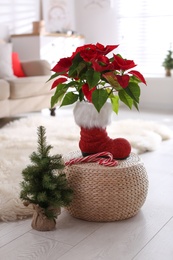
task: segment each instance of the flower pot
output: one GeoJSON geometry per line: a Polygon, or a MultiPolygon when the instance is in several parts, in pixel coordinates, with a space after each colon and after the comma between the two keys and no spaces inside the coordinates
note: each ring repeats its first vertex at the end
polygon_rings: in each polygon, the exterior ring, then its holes
{"type": "MultiPolygon", "coordinates": [[[[45,216],[44,211],[42,208],[37,205],[33,205],[34,211],[31,225],[33,229],[40,231],[50,231],[55,229],[56,223],[55,218],[47,218],[49,217],[45,216]]],[[[52,209],[54,212],[56,216],[60,214],[61,210],[62,209],[58,208],[56,209],[52,209]]]]}
{"type": "Polygon", "coordinates": [[[165,75],[166,77],[170,77],[171,75],[171,70],[170,69],[166,69],[165,75]]]}
{"type": "Polygon", "coordinates": [[[75,123],[81,128],[80,135],[79,147],[81,151],[83,156],[86,156],[106,151],[111,153],[115,159],[124,159],[128,157],[131,151],[131,146],[129,142],[124,138],[119,138],[111,139],[107,133],[106,128],[110,123],[111,121],[112,107],[111,103],[107,102],[105,103],[99,113],[93,104],[89,102],[81,101],[83,102],[77,102],[75,106],[73,111],[75,123]]]}

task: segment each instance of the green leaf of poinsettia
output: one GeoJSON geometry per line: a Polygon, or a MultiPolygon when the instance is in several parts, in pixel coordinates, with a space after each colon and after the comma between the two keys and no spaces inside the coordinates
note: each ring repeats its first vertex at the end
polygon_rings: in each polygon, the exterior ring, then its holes
{"type": "Polygon", "coordinates": [[[78,53],[73,60],[73,62],[69,70],[69,77],[73,77],[77,76],[77,70],[78,66],[82,60],[82,58],[81,58],[79,53],[78,53]]]}
{"type": "Polygon", "coordinates": [[[86,79],[90,89],[96,86],[98,83],[100,79],[100,74],[101,76],[100,72],[95,71],[91,69],[87,71],[86,74],[86,79]]]}
{"type": "Polygon", "coordinates": [[[121,101],[131,109],[133,104],[133,99],[126,93],[124,89],[122,89],[122,90],[118,92],[118,95],[121,101]]]}
{"type": "Polygon", "coordinates": [[[115,75],[112,73],[109,74],[109,73],[105,74],[104,73],[104,77],[107,81],[114,89],[118,91],[122,89],[122,88],[119,84],[117,80],[115,75]]]}
{"type": "Polygon", "coordinates": [[[106,90],[102,89],[99,89],[95,90],[92,94],[92,102],[98,112],[100,112],[101,109],[103,105],[104,105],[108,98],[108,94],[106,90]]]}
{"type": "Polygon", "coordinates": [[[80,62],[77,67],[76,69],[77,73],[77,75],[78,77],[80,73],[86,68],[86,64],[84,62],[80,62]]]}
{"type": "Polygon", "coordinates": [[[69,105],[75,103],[78,99],[78,94],[74,94],[73,92],[68,92],[65,96],[61,104],[61,107],[67,105],[69,105]]]}
{"type": "Polygon", "coordinates": [[[117,96],[111,95],[110,97],[113,111],[117,114],[118,114],[119,106],[119,97],[117,96]]]}
{"type": "Polygon", "coordinates": [[[57,88],[56,89],[55,93],[54,94],[51,98],[51,108],[53,108],[55,104],[57,104],[60,100],[61,102],[61,100],[63,96],[66,92],[67,91],[67,87],[66,84],[59,84],[57,88]]]}
{"type": "Polygon", "coordinates": [[[55,73],[50,76],[50,78],[45,82],[48,82],[53,79],[59,76],[60,75],[61,75],[66,72],[58,72],[60,73],[55,73]]]}
{"type": "Polygon", "coordinates": [[[129,96],[136,102],[139,103],[140,91],[140,89],[137,83],[129,83],[129,86],[128,87],[124,89],[129,96]]]}
{"type": "Polygon", "coordinates": [[[133,104],[135,108],[136,108],[139,112],[138,103],[133,100],[133,104]]]}
{"type": "Polygon", "coordinates": [[[64,95],[64,93],[58,96],[58,97],[54,95],[51,97],[51,108],[53,108],[57,103],[61,101],[64,95]]]}
{"type": "Polygon", "coordinates": [[[84,100],[84,95],[82,89],[80,89],[79,92],[79,101],[82,102],[80,101],[84,100]]]}

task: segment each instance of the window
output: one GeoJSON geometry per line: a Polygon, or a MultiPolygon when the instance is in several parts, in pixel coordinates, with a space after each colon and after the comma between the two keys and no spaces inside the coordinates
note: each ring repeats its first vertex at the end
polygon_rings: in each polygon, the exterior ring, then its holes
{"type": "Polygon", "coordinates": [[[3,24],[7,25],[11,34],[18,34],[23,33],[32,32],[32,22],[38,20],[39,16],[39,0],[0,0],[0,23],[3,24]]]}
{"type": "Polygon", "coordinates": [[[118,12],[118,35],[120,44],[119,48],[122,54],[129,59],[133,59],[138,65],[139,70],[146,75],[151,76],[155,76],[164,75],[164,69],[162,65],[164,59],[167,54],[168,49],[172,49],[173,45],[173,17],[172,0],[166,0],[162,1],[154,0],[133,0],[129,1],[125,0],[117,0],[118,12]]]}

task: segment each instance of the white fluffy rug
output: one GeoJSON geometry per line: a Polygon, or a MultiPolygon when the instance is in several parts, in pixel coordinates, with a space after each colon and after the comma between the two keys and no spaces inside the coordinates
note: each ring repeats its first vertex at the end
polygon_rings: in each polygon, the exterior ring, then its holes
{"type": "MultiPolygon", "coordinates": [[[[47,143],[53,145],[52,154],[56,153],[65,155],[71,151],[78,150],[79,133],[80,131],[79,127],[75,124],[72,116],[48,117],[50,116],[34,116],[23,118],[13,121],[0,129],[0,221],[11,221],[24,218],[30,216],[32,213],[32,208],[28,207],[24,207],[19,198],[20,188],[19,184],[22,179],[21,172],[30,163],[29,156],[33,151],[36,151],[37,145],[37,127],[41,125],[46,126],[47,139],[47,143]]],[[[149,151],[153,151],[159,148],[162,141],[170,139],[172,136],[172,131],[166,126],[152,121],[130,120],[125,120],[121,121],[113,121],[111,125],[107,128],[110,138],[123,137],[129,140],[132,146],[132,151],[139,154],[149,151]]]]}

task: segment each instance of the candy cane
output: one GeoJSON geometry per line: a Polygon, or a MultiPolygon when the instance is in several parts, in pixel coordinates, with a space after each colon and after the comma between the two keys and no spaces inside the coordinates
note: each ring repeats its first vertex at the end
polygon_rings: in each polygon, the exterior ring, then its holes
{"type": "Polygon", "coordinates": [[[72,159],[64,164],[67,166],[69,166],[75,164],[87,162],[98,162],[99,165],[110,166],[108,167],[116,166],[118,165],[118,161],[114,160],[113,155],[111,153],[107,152],[100,152],[102,153],[98,153],[84,157],[76,158],[72,159]],[[101,157],[105,157],[105,156],[109,158],[99,158],[101,157]]]}

